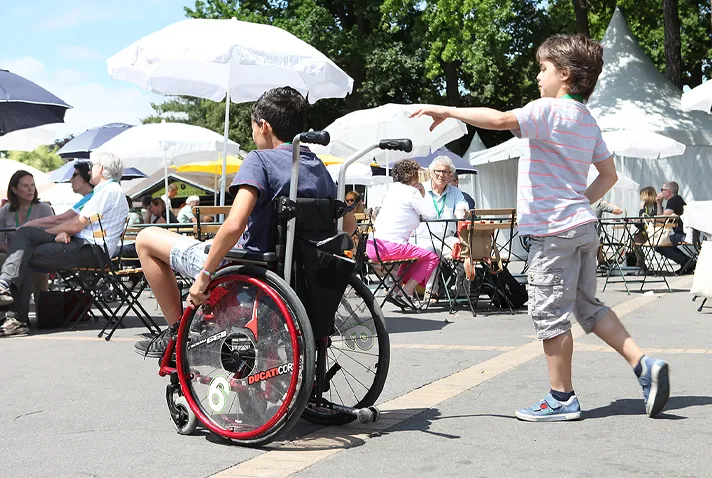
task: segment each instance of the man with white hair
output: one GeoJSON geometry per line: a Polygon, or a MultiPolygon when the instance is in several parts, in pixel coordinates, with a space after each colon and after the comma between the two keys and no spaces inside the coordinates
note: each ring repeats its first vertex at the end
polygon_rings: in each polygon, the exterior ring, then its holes
{"type": "MultiPolygon", "coordinates": [[[[123,174],[123,165],[120,158],[110,153],[92,153],[90,181],[94,188],[94,194],[75,217],[47,230],[35,227],[19,227],[7,253],[7,258],[0,272],[0,305],[29,303],[30,295],[22,292],[27,289],[20,287],[24,280],[32,280],[26,273],[32,269],[45,271],[64,270],[79,267],[103,267],[98,257],[104,257],[103,244],[96,241],[105,241],[110,255],[114,254],[118,246],[129,210],[127,202],[118,182],[123,174]],[[100,214],[103,228],[106,234],[104,238],[95,238],[93,233],[99,226],[90,224],[90,217],[100,214]]],[[[28,334],[28,324],[19,321],[15,318],[8,318],[0,329],[0,336],[12,336],[28,334]]]]}
{"type": "Polygon", "coordinates": [[[186,200],[186,205],[182,208],[180,210],[177,216],[178,223],[193,223],[197,222],[196,218],[192,211],[192,208],[198,206],[200,201],[199,197],[195,195],[191,195],[186,200]]]}

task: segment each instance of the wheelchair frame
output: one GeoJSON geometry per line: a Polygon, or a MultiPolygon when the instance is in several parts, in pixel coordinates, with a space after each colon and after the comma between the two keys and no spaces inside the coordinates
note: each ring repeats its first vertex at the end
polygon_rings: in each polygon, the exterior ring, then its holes
{"type": "MultiPolygon", "coordinates": [[[[200,421],[202,425],[220,436],[244,445],[262,445],[272,441],[278,433],[287,431],[303,412],[305,418],[316,423],[329,424],[341,424],[357,419],[362,423],[377,421],[381,413],[373,405],[381,391],[387,375],[390,354],[387,333],[380,309],[366,287],[354,287],[356,294],[362,295],[375,325],[379,351],[374,378],[374,385],[367,389],[368,406],[356,408],[327,401],[323,396],[329,385],[325,380],[331,380],[336,372],[326,369],[328,349],[332,338],[315,339],[303,305],[290,286],[293,272],[296,229],[296,217],[291,213],[287,225],[283,253],[257,253],[241,250],[225,256],[241,266],[222,268],[207,288],[208,292],[231,278],[251,282],[255,270],[251,264],[263,267],[268,271],[276,258],[277,274],[273,277],[270,272],[255,275],[254,281],[277,305],[290,333],[292,351],[289,387],[277,412],[268,422],[254,430],[240,434],[232,427],[232,432],[217,426],[208,419],[193,398],[189,389],[191,381],[202,378],[184,368],[181,343],[186,340],[185,333],[198,308],[189,304],[178,322],[172,326],[171,337],[166,351],[160,361],[159,376],[171,376],[166,392],[167,403],[178,432],[191,435],[200,421]],[[303,345],[294,340],[300,333],[303,345]],[[288,310],[290,302],[296,310],[288,310]],[[177,357],[173,364],[173,351],[177,357]],[[298,324],[298,330],[290,320],[298,324]],[[303,355],[304,363],[299,363],[303,355]]],[[[300,142],[327,145],[330,137],[325,130],[298,134],[293,140],[293,155],[288,208],[296,204],[300,153],[300,142]]],[[[394,139],[372,144],[358,152],[345,162],[339,175],[338,198],[343,198],[345,189],[344,179],[347,167],[375,148],[412,151],[412,142],[406,139],[394,139]]],[[[225,386],[240,388],[245,385],[235,383],[245,377],[234,375],[225,386]]],[[[342,218],[338,219],[338,230],[342,225],[342,218]]]]}

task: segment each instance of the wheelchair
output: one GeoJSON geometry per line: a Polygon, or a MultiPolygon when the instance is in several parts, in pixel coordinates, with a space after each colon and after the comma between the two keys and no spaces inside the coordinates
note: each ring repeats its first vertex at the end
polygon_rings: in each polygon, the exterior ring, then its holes
{"type": "MultiPolygon", "coordinates": [[[[300,143],[329,144],[328,132],[310,132],[297,135],[293,141],[293,162],[289,197],[281,197],[276,200],[275,252],[261,253],[233,248],[226,258],[231,264],[217,271],[207,290],[208,300],[197,307],[188,304],[179,322],[172,326],[168,347],[160,361],[159,376],[170,376],[165,399],[178,434],[194,434],[198,425],[233,443],[250,446],[260,446],[268,443],[291,428],[300,416],[316,424],[338,425],[357,420],[364,424],[378,420],[380,413],[374,405],[382,390],[388,373],[390,356],[389,340],[382,312],[370,291],[353,272],[356,264],[348,257],[352,243],[348,234],[337,233],[336,220],[344,215],[345,205],[339,200],[297,198],[300,143]]],[[[385,140],[364,151],[361,155],[375,148],[409,150],[412,146],[409,140],[385,140]]],[[[344,197],[341,184],[339,197],[344,197]]]]}

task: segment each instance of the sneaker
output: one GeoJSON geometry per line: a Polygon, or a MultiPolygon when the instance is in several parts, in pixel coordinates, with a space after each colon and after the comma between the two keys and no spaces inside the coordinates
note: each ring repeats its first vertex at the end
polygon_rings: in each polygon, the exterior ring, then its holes
{"type": "Polygon", "coordinates": [[[643,389],[646,412],[648,416],[653,417],[662,411],[668,400],[669,396],[669,366],[667,362],[652,357],[644,356],[641,360],[642,371],[638,380],[643,389]]]}
{"type": "Polygon", "coordinates": [[[521,420],[535,422],[558,421],[575,420],[579,419],[581,414],[579,402],[576,395],[572,396],[567,402],[559,402],[549,393],[541,400],[536,404],[529,408],[523,408],[515,412],[516,417],[521,420]]]}
{"type": "Polygon", "coordinates": [[[0,337],[13,336],[25,336],[29,334],[29,329],[26,323],[18,321],[17,319],[9,317],[11,318],[7,318],[0,328],[0,337]]]}
{"type": "Polygon", "coordinates": [[[0,280],[0,306],[3,306],[11,304],[14,302],[14,298],[12,296],[10,289],[4,284],[0,280]]]}
{"type": "Polygon", "coordinates": [[[135,352],[147,358],[162,358],[172,337],[171,331],[172,327],[167,327],[154,338],[135,342],[134,347],[133,346],[135,352]]]}

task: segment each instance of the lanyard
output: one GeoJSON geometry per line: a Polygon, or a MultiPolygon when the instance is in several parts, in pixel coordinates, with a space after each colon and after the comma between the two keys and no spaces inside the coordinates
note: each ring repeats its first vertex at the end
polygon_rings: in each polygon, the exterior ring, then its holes
{"type": "MultiPolygon", "coordinates": [[[[30,204],[30,206],[25,216],[25,220],[24,218],[23,224],[27,221],[31,213],[32,209],[32,204],[30,204]]],[[[16,223],[16,227],[18,227],[20,226],[19,219],[17,211],[16,211],[15,215],[16,223]]]]}
{"type": "Polygon", "coordinates": [[[438,210],[437,202],[434,195],[433,194],[430,190],[431,198],[434,207],[437,214],[437,219],[440,219],[441,217],[442,212],[444,211],[447,193],[444,193],[442,197],[442,207],[438,210]]]}
{"type": "Polygon", "coordinates": [[[561,97],[563,99],[572,99],[579,102],[583,103],[584,100],[582,96],[578,94],[566,94],[561,97]]]}

